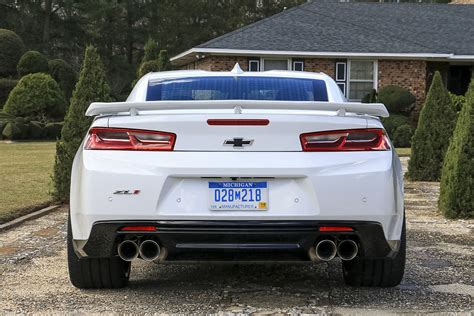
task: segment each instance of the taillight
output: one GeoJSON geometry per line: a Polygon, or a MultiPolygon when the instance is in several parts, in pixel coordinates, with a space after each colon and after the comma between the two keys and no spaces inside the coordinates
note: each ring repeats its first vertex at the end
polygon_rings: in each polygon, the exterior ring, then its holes
{"type": "Polygon", "coordinates": [[[121,231],[156,231],[156,227],[154,226],[126,226],[119,229],[121,231]]]}
{"type": "Polygon", "coordinates": [[[348,232],[353,231],[353,228],[345,226],[323,226],[319,227],[319,229],[320,232],[348,232]]]}
{"type": "Polygon", "coordinates": [[[303,151],[383,151],[390,150],[390,147],[388,139],[383,129],[352,129],[348,130],[340,130],[300,134],[300,139],[303,151]]]}
{"type": "Polygon", "coordinates": [[[107,128],[98,127],[90,129],[88,138],[84,148],[90,150],[127,150],[150,151],[172,151],[176,140],[176,135],[172,133],[145,130],[141,130],[118,128],[107,128]]]}
{"type": "Polygon", "coordinates": [[[207,121],[208,125],[223,126],[264,126],[269,125],[270,121],[267,119],[208,119],[207,121]]]}

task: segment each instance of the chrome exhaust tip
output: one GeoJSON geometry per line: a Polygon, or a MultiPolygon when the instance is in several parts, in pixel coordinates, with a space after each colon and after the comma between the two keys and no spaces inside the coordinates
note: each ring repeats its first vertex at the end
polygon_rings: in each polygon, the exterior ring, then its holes
{"type": "Polygon", "coordinates": [[[139,249],[139,253],[141,258],[147,261],[152,261],[157,260],[159,256],[161,251],[160,247],[158,243],[152,240],[144,240],[140,245],[139,249]]]}
{"type": "Polygon", "coordinates": [[[337,250],[336,245],[332,240],[326,239],[318,242],[315,248],[315,252],[318,259],[323,261],[327,261],[331,260],[336,256],[337,250]]]}
{"type": "Polygon", "coordinates": [[[133,241],[129,240],[125,240],[118,245],[118,254],[121,259],[125,261],[131,261],[137,258],[139,253],[139,248],[137,244],[133,241]]]}
{"type": "Polygon", "coordinates": [[[341,260],[348,261],[353,259],[357,256],[358,252],[358,246],[356,242],[352,240],[349,239],[345,239],[338,243],[337,249],[337,253],[341,260]]]}

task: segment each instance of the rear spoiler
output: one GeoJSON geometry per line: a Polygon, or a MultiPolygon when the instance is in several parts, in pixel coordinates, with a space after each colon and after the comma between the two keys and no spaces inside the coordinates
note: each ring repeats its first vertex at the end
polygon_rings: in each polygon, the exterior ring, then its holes
{"type": "Polygon", "coordinates": [[[389,113],[384,105],[380,103],[368,103],[346,102],[342,103],[310,101],[277,101],[255,100],[187,100],[185,101],[154,101],[132,102],[115,102],[105,103],[95,102],[90,105],[86,112],[86,116],[91,116],[124,113],[129,113],[134,116],[138,111],[173,110],[220,109],[234,109],[235,113],[242,113],[242,110],[249,109],[288,110],[312,110],[338,112],[338,115],[343,115],[347,112],[351,113],[384,117],[388,117],[389,113]]]}

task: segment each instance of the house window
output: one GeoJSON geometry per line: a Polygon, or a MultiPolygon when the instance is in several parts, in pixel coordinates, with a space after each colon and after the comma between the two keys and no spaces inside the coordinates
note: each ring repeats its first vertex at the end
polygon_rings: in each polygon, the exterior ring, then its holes
{"type": "Polygon", "coordinates": [[[346,62],[337,62],[336,65],[336,81],[346,81],[346,62]]]}
{"type": "Polygon", "coordinates": [[[293,70],[296,71],[304,71],[304,62],[302,61],[293,61],[293,70]]]}
{"type": "Polygon", "coordinates": [[[346,95],[346,83],[344,82],[337,82],[337,84],[344,96],[346,95]]]}
{"type": "Polygon", "coordinates": [[[342,61],[340,62],[336,62],[336,72],[335,76],[336,82],[344,96],[346,96],[346,84],[347,78],[346,73],[347,65],[346,61],[342,61]]]}
{"type": "Polygon", "coordinates": [[[252,72],[256,72],[260,71],[260,60],[249,60],[249,71],[252,72]]]}
{"type": "Polygon", "coordinates": [[[349,100],[360,100],[373,89],[376,89],[377,83],[377,63],[373,61],[356,60],[348,61],[348,83],[347,92],[349,100]]]}
{"type": "Polygon", "coordinates": [[[274,70],[287,70],[289,69],[289,65],[290,63],[288,59],[268,59],[264,58],[266,59],[262,59],[263,67],[263,71],[274,70]]]}

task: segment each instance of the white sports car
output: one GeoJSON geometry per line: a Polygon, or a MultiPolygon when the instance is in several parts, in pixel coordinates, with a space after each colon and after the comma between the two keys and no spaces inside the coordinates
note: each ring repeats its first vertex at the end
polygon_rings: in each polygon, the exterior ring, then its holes
{"type": "Polygon", "coordinates": [[[231,72],[175,71],[147,74],[136,85],[126,102],[92,103],[85,114],[96,117],[75,158],[72,173],[68,246],[69,273],[72,284],[80,288],[107,288],[127,285],[131,262],[138,258],[153,262],[225,261],[320,262],[340,258],[346,284],[358,286],[394,286],[400,283],[404,272],[406,246],[402,172],[399,159],[378,117],[389,116],[384,105],[347,102],[334,81],[326,74],[288,71],[244,72],[237,65],[231,72]]]}

